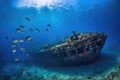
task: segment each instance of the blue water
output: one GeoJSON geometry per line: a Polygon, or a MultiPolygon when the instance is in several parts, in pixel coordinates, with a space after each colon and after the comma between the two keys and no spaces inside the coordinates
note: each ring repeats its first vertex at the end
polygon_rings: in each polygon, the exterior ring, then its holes
{"type": "Polygon", "coordinates": [[[30,50],[31,51],[36,51],[40,49],[46,43],[52,43],[61,39],[67,36],[71,35],[72,31],[74,30],[77,32],[96,32],[97,30],[100,32],[104,32],[108,34],[108,37],[99,59],[95,62],[87,65],[83,65],[78,67],[60,68],[53,68],[49,66],[48,67],[43,69],[44,72],[44,70],[48,70],[48,72],[54,73],[55,72],[64,75],[64,74],[72,76],[73,75],[87,75],[87,73],[92,73],[96,72],[99,73],[99,71],[105,67],[109,67],[106,71],[111,69],[113,66],[111,65],[117,64],[115,63],[119,62],[120,45],[119,41],[120,41],[119,33],[120,35],[120,1],[118,0],[74,0],[76,1],[74,5],[73,6],[71,0],[65,0],[66,4],[61,7],[54,6],[56,7],[52,10],[46,6],[41,7],[43,8],[38,9],[34,7],[16,7],[16,3],[20,0],[0,0],[0,51],[0,65],[3,66],[3,65],[7,67],[8,63],[10,67],[10,64],[18,66],[16,65],[25,64],[23,63],[29,64],[28,69],[30,65],[35,66],[40,68],[41,67],[35,65],[32,61],[31,57],[26,55],[27,54],[29,55],[30,50]],[[20,46],[25,48],[26,50],[25,54],[22,53],[18,51],[15,56],[13,55],[11,46],[12,42],[12,38],[17,38],[24,37],[26,36],[32,36],[32,41],[27,43],[27,42],[24,43],[20,45],[20,46]],[[20,24],[25,26],[25,33],[15,33],[16,28],[18,28],[20,24]],[[40,29],[40,33],[32,32],[29,31],[29,27],[34,29],[38,28],[40,29]],[[48,34],[45,30],[47,24],[51,24],[52,26],[49,31],[48,34]],[[20,63],[15,62],[14,59],[16,56],[20,59],[20,63]],[[23,18],[28,17],[32,20],[31,21],[27,21],[23,18]],[[8,39],[4,38],[8,35],[8,39]],[[72,71],[69,70],[73,69],[72,70],[72,71]]]}

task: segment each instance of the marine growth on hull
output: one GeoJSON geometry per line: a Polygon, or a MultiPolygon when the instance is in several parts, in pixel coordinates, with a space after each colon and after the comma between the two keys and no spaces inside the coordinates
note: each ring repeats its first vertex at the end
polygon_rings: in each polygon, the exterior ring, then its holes
{"type": "Polygon", "coordinates": [[[101,50],[103,47],[105,43],[107,36],[107,34],[105,33],[97,33],[99,32],[93,33],[79,33],[77,34],[74,30],[73,33],[70,37],[66,38],[66,42],[65,40],[63,43],[52,46],[53,45],[45,45],[45,48],[40,51],[40,53],[44,55],[44,54],[48,54],[53,57],[50,58],[54,59],[58,59],[58,62],[61,62],[67,64],[73,64],[71,63],[79,64],[86,63],[91,61],[94,60],[101,51],[101,50]]]}

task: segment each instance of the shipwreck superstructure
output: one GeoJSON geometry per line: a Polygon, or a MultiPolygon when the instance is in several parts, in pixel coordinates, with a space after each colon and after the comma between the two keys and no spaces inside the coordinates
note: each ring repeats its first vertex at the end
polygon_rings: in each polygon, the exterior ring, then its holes
{"type": "Polygon", "coordinates": [[[49,61],[52,65],[52,61],[55,64],[59,63],[61,64],[65,64],[65,65],[69,64],[73,65],[74,64],[81,64],[93,61],[99,54],[101,51],[105,43],[107,36],[107,34],[103,33],[97,33],[99,32],[91,33],[81,33],[77,34],[74,30],[73,33],[69,38],[68,37],[64,43],[60,44],[50,47],[49,46],[48,44],[47,47],[49,48],[41,50],[39,53],[41,56],[41,58],[43,54],[44,56],[45,57],[41,59],[47,58],[45,59],[45,63],[46,62],[48,58],[48,63],[49,61]]]}

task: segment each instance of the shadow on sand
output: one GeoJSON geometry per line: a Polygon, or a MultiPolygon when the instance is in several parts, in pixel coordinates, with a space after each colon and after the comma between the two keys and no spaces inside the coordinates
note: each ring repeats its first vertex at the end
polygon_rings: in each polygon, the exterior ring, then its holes
{"type": "Polygon", "coordinates": [[[34,59],[33,62],[32,64],[34,64],[42,68],[46,69],[51,72],[54,72],[62,74],[71,75],[84,75],[82,76],[87,75],[94,75],[104,73],[104,72],[109,70],[114,67],[114,66],[117,62],[117,57],[119,56],[116,56],[117,52],[113,52],[107,51],[109,52],[104,52],[100,54],[97,58],[97,59],[90,63],[77,66],[61,66],[59,65],[55,66],[51,65],[53,66],[49,65],[46,65],[46,62],[44,65],[44,59],[40,58],[42,59],[39,58],[39,61],[35,62],[34,63],[34,59]]]}

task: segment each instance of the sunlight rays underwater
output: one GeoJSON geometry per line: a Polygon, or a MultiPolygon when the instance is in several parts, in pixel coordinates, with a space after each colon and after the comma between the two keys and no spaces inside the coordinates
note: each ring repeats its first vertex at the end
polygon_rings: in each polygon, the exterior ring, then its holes
{"type": "MultiPolygon", "coordinates": [[[[92,31],[91,28],[91,27],[85,27],[84,25],[81,27],[70,27],[72,26],[76,26],[75,23],[71,23],[73,22],[77,22],[82,23],[82,21],[84,22],[83,24],[87,23],[85,22],[84,21],[90,18],[85,19],[85,20],[79,19],[78,20],[79,16],[84,16],[83,14],[90,14],[88,13],[81,12],[84,11],[84,10],[88,12],[90,11],[94,11],[94,9],[108,4],[106,2],[111,3],[112,0],[99,0],[101,1],[95,0],[17,0],[13,2],[14,7],[21,12],[20,15],[24,15],[19,17],[30,16],[33,22],[29,25],[26,26],[31,26],[31,24],[34,26],[36,26],[36,24],[39,24],[39,19],[41,19],[40,22],[41,20],[40,24],[42,24],[50,22],[53,24],[57,24],[57,27],[53,28],[53,32],[49,32],[49,36],[45,36],[45,33],[44,35],[45,37],[49,37],[52,38],[50,35],[56,35],[55,33],[56,31],[59,35],[60,34],[62,33],[57,31],[62,31],[63,35],[64,34],[68,32],[70,34],[72,30],[72,29],[76,29],[78,33],[79,30],[84,31],[92,31]],[[51,11],[60,10],[58,9],[65,10],[63,14],[65,14],[65,15],[60,15],[61,13],[60,11],[59,15],[56,11],[55,13],[51,11]],[[76,18],[68,19],[73,21],[70,22],[68,21],[67,23],[66,18],[72,17],[72,16],[76,18]],[[73,11],[69,11],[72,9],[76,9],[74,10],[78,12],[77,13],[73,11]],[[42,10],[41,13],[37,13],[41,10],[42,10]],[[81,15],[75,15],[77,14],[81,14],[81,15]],[[61,16],[64,18],[62,20],[61,16]],[[67,27],[62,27],[64,26],[69,26],[67,27]],[[73,19],[77,19],[75,20],[71,20],[73,19]],[[59,23],[60,21],[61,19],[61,23],[59,23]],[[34,8],[35,10],[32,9],[34,8]],[[57,19],[59,18],[60,20],[57,19]],[[44,20],[43,22],[41,21],[44,20]],[[34,23],[35,25],[32,24],[34,23]],[[68,14],[69,12],[69,16],[68,14]],[[78,16],[76,17],[74,16],[78,16]],[[22,13],[24,14],[21,14],[22,13]],[[50,21],[51,20],[53,21],[50,21]],[[66,22],[63,22],[64,21],[66,22]],[[63,30],[64,29],[66,30],[63,30]]],[[[5,72],[10,76],[14,76],[12,77],[13,79],[11,80],[15,80],[15,77],[20,78],[17,80],[28,79],[33,79],[33,77],[37,79],[37,78],[42,79],[49,79],[54,80],[52,79],[58,80],[56,79],[71,80],[75,79],[82,80],[90,80],[88,79],[97,80],[101,80],[101,78],[105,77],[107,76],[105,76],[107,72],[111,74],[112,70],[113,72],[115,71],[114,69],[116,65],[117,62],[118,64],[120,60],[119,56],[120,51],[113,48],[112,48],[113,50],[108,49],[104,49],[101,54],[97,61],[87,65],[83,65],[75,67],[68,67],[70,68],[64,67],[49,67],[51,66],[46,67],[42,67],[34,66],[38,64],[31,63],[33,64],[30,66],[22,65],[18,63],[18,65],[9,65],[5,67],[4,68],[5,72]],[[20,75],[21,71],[22,69],[22,73],[26,75],[20,75]],[[97,79],[92,79],[91,77],[95,78],[97,79]],[[38,72],[35,71],[38,70],[38,72]],[[10,74],[7,73],[10,72],[10,74]],[[23,77],[18,77],[21,76],[23,77]],[[100,77],[99,75],[100,73],[100,77]],[[7,70],[9,71],[6,71],[7,70]],[[15,74],[17,75],[14,75],[15,74]],[[29,76],[26,76],[27,75],[29,76]]],[[[38,42],[41,42],[35,34],[32,35],[35,37],[35,44],[32,45],[31,49],[35,47],[37,45],[39,45],[38,42]]],[[[107,28],[109,27],[106,27],[102,26],[102,29],[107,28]]],[[[92,29],[94,28],[95,30],[96,26],[95,24],[93,28],[92,26],[92,29]]],[[[107,29],[103,30],[100,31],[106,31],[107,29]]],[[[23,19],[19,20],[17,21],[23,21],[21,20],[23,19]]],[[[47,39],[49,40],[49,38],[44,38],[47,39]]],[[[44,34],[40,34],[41,36],[44,34]]],[[[90,22],[92,21],[87,20],[90,22]]],[[[110,44],[110,43],[111,42],[107,43],[110,44]]],[[[105,46],[108,47],[108,45],[105,46]]],[[[89,17],[88,15],[86,16],[89,17]]],[[[24,21],[23,23],[25,24],[24,21]]],[[[36,49],[35,51],[37,51],[36,49]]],[[[1,76],[0,78],[1,80],[1,76]]]]}

